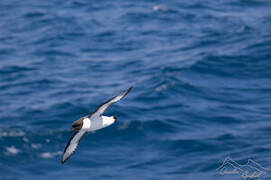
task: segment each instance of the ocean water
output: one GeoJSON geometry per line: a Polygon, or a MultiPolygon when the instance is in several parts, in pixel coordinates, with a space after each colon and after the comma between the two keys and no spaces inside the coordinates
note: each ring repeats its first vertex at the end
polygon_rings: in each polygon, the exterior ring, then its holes
{"type": "MultiPolygon", "coordinates": [[[[83,179],[138,179],[155,180],[159,179],[176,180],[233,180],[241,179],[245,172],[241,167],[236,174],[219,174],[222,162],[228,157],[240,164],[245,164],[249,158],[260,164],[264,169],[254,163],[254,171],[260,170],[265,172],[258,178],[268,180],[271,176],[271,162],[271,2],[262,0],[211,0],[169,1],[153,0],[127,1],[123,0],[107,1],[62,0],[39,1],[1,0],[0,5],[0,180],[37,179],[54,179],[62,180],[83,179]],[[116,124],[85,136],[74,155],[62,166],[61,156],[67,142],[72,135],[71,128],[72,122],[92,112],[97,106],[123,91],[130,86],[135,87],[125,98],[108,109],[106,115],[116,115],[119,119],[116,124]]],[[[228,169],[238,167],[228,163],[228,169]]]]}

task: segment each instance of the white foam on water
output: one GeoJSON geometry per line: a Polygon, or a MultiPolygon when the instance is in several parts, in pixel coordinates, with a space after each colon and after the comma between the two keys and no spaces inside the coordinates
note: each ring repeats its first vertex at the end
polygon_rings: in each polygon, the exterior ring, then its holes
{"type": "Polygon", "coordinates": [[[155,89],[157,92],[163,91],[168,89],[168,88],[173,86],[176,84],[172,82],[167,83],[163,84],[155,89]]]}
{"type": "Polygon", "coordinates": [[[23,137],[23,141],[28,143],[29,141],[29,139],[25,137],[23,137]]]}
{"type": "Polygon", "coordinates": [[[40,149],[42,145],[40,144],[31,144],[31,147],[34,149],[40,149]]]}
{"type": "Polygon", "coordinates": [[[21,151],[13,146],[10,147],[6,147],[6,153],[9,154],[14,154],[14,155],[19,153],[21,151]]]}
{"type": "Polygon", "coordinates": [[[0,138],[3,137],[14,137],[23,136],[26,134],[22,131],[12,131],[8,132],[0,132],[0,138]]]}
{"type": "Polygon", "coordinates": [[[61,155],[63,153],[60,151],[56,151],[58,152],[44,152],[40,154],[40,158],[41,157],[45,159],[52,158],[58,155],[61,155]]]}
{"type": "Polygon", "coordinates": [[[153,5],[153,10],[156,11],[167,11],[168,9],[166,6],[162,5],[155,5],[154,7],[153,5]]]}

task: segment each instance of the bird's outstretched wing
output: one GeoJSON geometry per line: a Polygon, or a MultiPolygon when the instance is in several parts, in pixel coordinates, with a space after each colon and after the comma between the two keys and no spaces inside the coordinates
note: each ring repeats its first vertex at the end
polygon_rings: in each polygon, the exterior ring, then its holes
{"type": "Polygon", "coordinates": [[[81,131],[76,131],[70,139],[66,146],[62,157],[62,161],[61,161],[63,165],[69,158],[70,158],[75,151],[80,141],[86,133],[86,131],[84,130],[79,130],[81,131]]]}
{"type": "Polygon", "coordinates": [[[108,107],[109,107],[114,103],[115,103],[120,100],[124,97],[131,91],[132,87],[129,88],[125,91],[119,95],[115,97],[114,97],[106,102],[102,104],[90,115],[89,116],[93,115],[93,114],[97,113],[101,116],[105,112],[108,107]]]}

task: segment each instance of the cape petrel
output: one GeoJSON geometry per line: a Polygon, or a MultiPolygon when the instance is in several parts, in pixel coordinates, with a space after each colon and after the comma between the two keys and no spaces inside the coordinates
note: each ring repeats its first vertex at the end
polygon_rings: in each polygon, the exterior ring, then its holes
{"type": "Polygon", "coordinates": [[[75,132],[70,139],[67,144],[64,151],[62,158],[62,164],[64,164],[72,155],[75,151],[80,141],[84,135],[88,132],[98,130],[106,127],[111,125],[117,121],[117,117],[115,116],[107,117],[109,116],[103,116],[104,113],[108,107],[120,100],[128,94],[132,88],[132,86],[125,91],[119,95],[111,99],[97,107],[95,111],[89,115],[81,118],[72,123],[72,128],[75,132]]]}

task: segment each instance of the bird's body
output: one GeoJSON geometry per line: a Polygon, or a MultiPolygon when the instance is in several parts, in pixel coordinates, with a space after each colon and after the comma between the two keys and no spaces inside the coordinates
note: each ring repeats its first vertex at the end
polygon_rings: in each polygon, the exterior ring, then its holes
{"type": "Polygon", "coordinates": [[[94,131],[99,129],[104,128],[114,123],[117,119],[115,116],[107,117],[109,116],[100,116],[99,114],[95,114],[89,117],[90,116],[87,116],[82,118],[76,121],[72,124],[72,130],[84,130],[88,132],[90,131],[94,131]]]}
{"type": "Polygon", "coordinates": [[[107,117],[109,116],[104,116],[103,114],[108,107],[114,103],[118,101],[128,94],[132,88],[131,87],[118,96],[117,96],[111,99],[98,107],[94,112],[87,116],[83,117],[76,121],[72,124],[72,128],[75,132],[71,138],[70,139],[65,148],[62,159],[62,164],[66,162],[71,156],[75,151],[79,143],[82,138],[87,132],[94,131],[107,127],[111,125],[117,121],[117,117],[115,116],[107,117]]]}

